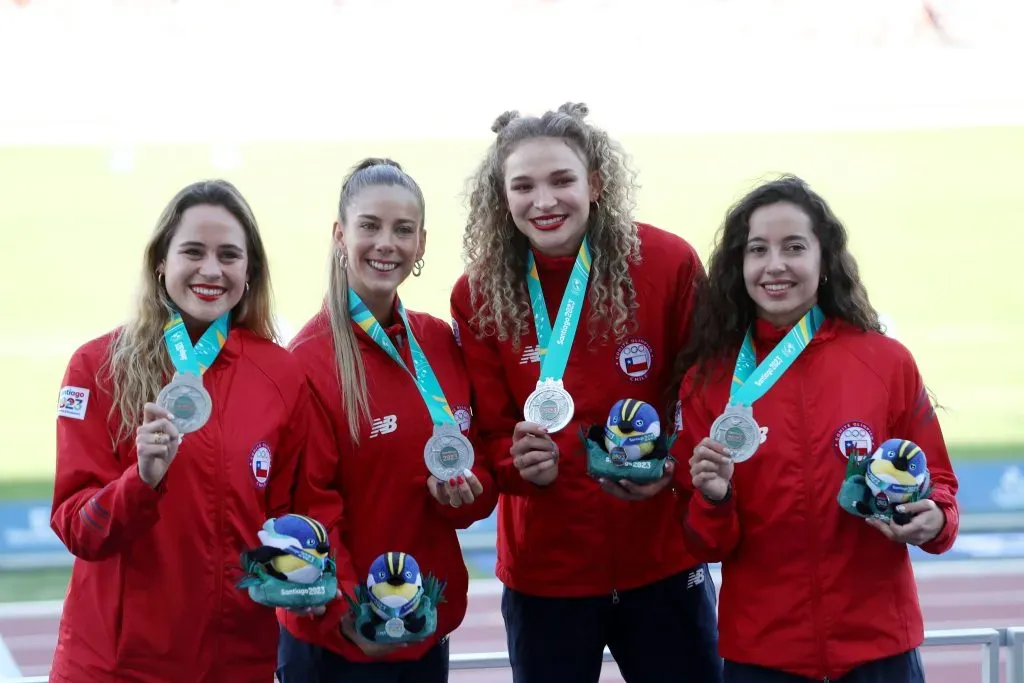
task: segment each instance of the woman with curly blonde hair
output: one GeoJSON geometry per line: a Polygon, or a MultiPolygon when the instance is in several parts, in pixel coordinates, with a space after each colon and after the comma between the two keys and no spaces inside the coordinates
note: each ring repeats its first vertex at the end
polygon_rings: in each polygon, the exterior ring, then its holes
{"type": "Polygon", "coordinates": [[[585,122],[586,105],[570,103],[536,118],[505,112],[491,128],[498,135],[470,183],[469,219],[464,239],[468,267],[452,293],[453,322],[471,380],[482,453],[490,462],[499,496],[497,577],[505,584],[502,606],[515,682],[597,682],[606,644],[628,683],[675,681],[685,670],[696,683],[721,681],[713,588],[706,568],[688,555],[674,510],[671,460],[660,479],[644,485],[589,476],[582,433],[605,422],[613,405],[622,398],[649,402],[662,424],[663,404],[674,393],[672,361],[688,340],[692,291],[704,272],[695,250],[679,236],[634,220],[634,178],[622,149],[605,132],[585,122]]]}
{"type": "Polygon", "coordinates": [[[234,586],[240,577],[239,552],[260,545],[256,534],[266,519],[288,512],[300,452],[304,449],[309,400],[301,369],[292,356],[275,342],[268,263],[255,218],[238,189],[224,181],[199,181],[180,190],[163,211],[144,253],[141,285],[134,313],[124,325],[82,345],[70,358],[58,404],[56,469],[51,526],[75,558],[62,616],[50,680],[56,683],[111,683],[129,678],[138,682],[259,681],[273,678],[278,627],[274,611],[256,603],[234,586]]]}

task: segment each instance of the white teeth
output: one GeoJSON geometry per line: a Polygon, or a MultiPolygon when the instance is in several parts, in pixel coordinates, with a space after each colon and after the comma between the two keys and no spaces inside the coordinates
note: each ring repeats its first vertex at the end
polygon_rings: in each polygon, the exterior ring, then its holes
{"type": "Polygon", "coordinates": [[[384,272],[388,272],[394,270],[398,264],[394,263],[387,263],[373,260],[369,260],[368,262],[372,268],[378,271],[384,272]]]}
{"type": "Polygon", "coordinates": [[[536,219],[533,221],[539,225],[546,226],[555,224],[560,222],[564,220],[564,217],[556,217],[552,218],[540,219],[536,219]]]}
{"type": "Polygon", "coordinates": [[[192,286],[192,291],[198,294],[205,296],[216,296],[222,294],[225,290],[218,288],[213,288],[198,286],[192,286]]]}
{"type": "Polygon", "coordinates": [[[769,291],[774,292],[782,291],[789,288],[793,286],[792,284],[769,284],[763,285],[765,289],[769,291]]]}

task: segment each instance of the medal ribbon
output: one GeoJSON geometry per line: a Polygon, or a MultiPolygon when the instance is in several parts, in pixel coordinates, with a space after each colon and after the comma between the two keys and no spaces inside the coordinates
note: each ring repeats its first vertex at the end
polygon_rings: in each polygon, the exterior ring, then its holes
{"type": "Polygon", "coordinates": [[[752,327],[746,334],[737,359],[730,391],[730,404],[735,405],[750,406],[765,394],[793,363],[821,327],[825,316],[819,306],[815,305],[783,338],[758,366],[752,338],[752,327]],[[750,377],[757,377],[752,382],[750,377]]]}
{"type": "Polygon", "coordinates": [[[165,345],[175,369],[182,374],[190,373],[199,378],[214,361],[226,342],[229,329],[229,312],[225,313],[211,324],[193,347],[180,312],[174,311],[164,327],[165,345]]]}
{"type": "Polygon", "coordinates": [[[360,326],[374,341],[383,350],[395,361],[409,372],[414,381],[435,425],[456,424],[455,418],[438,380],[414,335],[401,301],[397,299],[397,310],[405,325],[414,367],[411,371],[404,361],[385,331],[357,294],[350,288],[348,292],[349,312],[354,322],[360,326]]]}
{"type": "Polygon", "coordinates": [[[544,358],[541,365],[540,376],[541,381],[549,379],[560,380],[564,374],[582,310],[591,268],[591,257],[589,245],[589,237],[585,237],[581,245],[562,299],[556,318],[560,323],[558,335],[552,341],[552,328],[548,317],[545,299],[540,282],[535,259],[532,250],[528,253],[527,270],[527,281],[531,302],[540,353],[544,358]]]}

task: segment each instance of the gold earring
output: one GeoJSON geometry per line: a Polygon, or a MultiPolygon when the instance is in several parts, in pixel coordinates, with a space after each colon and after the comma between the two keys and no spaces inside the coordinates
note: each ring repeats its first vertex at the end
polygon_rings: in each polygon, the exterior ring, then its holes
{"type": "Polygon", "coordinates": [[[418,277],[421,275],[424,265],[424,260],[420,257],[414,264],[412,271],[413,276],[418,277]]]}

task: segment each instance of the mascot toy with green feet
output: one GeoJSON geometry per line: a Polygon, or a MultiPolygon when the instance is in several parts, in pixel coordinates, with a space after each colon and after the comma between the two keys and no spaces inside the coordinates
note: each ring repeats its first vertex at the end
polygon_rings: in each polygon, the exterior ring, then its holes
{"type": "Polygon", "coordinates": [[[427,638],[435,632],[437,624],[437,605],[443,601],[444,584],[431,575],[422,576],[417,562],[411,555],[401,552],[387,552],[377,558],[371,565],[365,584],[356,584],[355,600],[345,595],[354,614],[355,629],[368,641],[385,644],[416,642],[427,638]]]}
{"type": "Polygon", "coordinates": [[[594,425],[585,433],[581,428],[581,435],[587,452],[588,474],[595,479],[627,480],[640,484],[652,483],[663,476],[669,449],[674,438],[668,438],[662,433],[659,414],[651,404],[633,399],[623,399],[614,404],[604,425],[594,425]]]}

